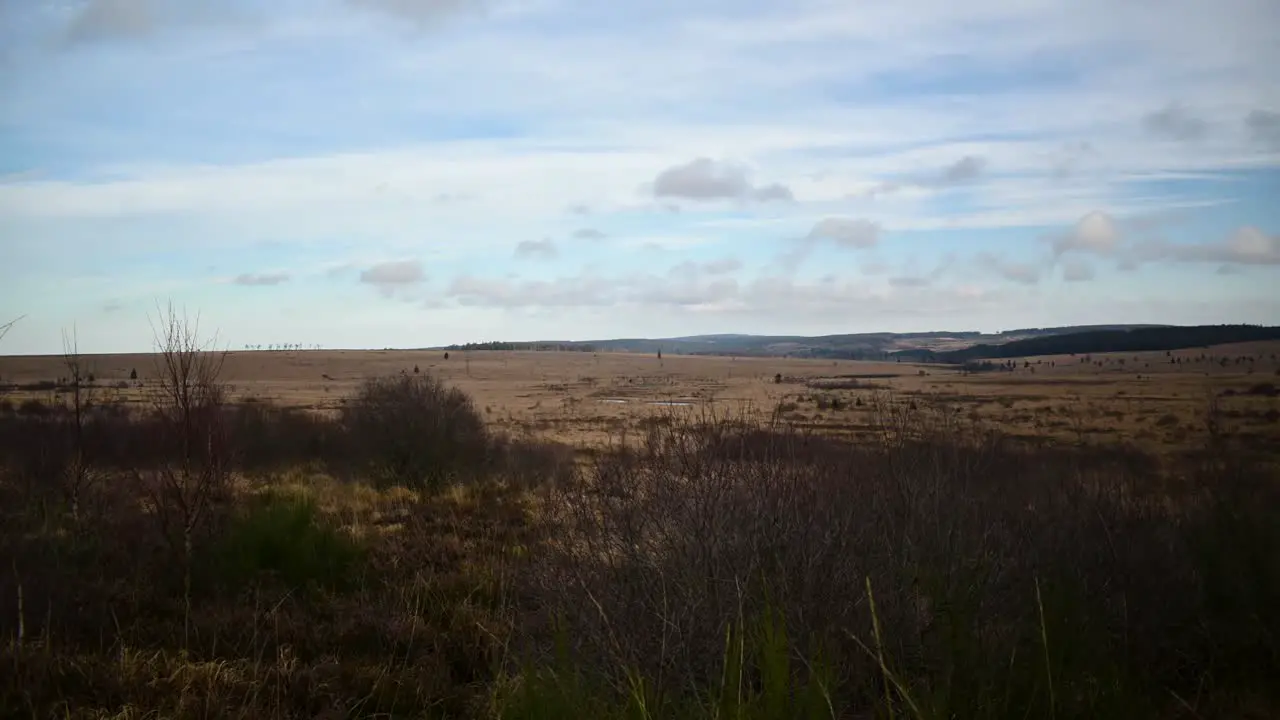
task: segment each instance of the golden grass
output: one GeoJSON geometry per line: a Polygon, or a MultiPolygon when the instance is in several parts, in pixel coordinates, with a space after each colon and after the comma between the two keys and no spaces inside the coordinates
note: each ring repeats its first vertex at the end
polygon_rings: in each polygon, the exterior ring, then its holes
{"type": "MultiPolygon", "coordinates": [[[[1156,448],[1177,448],[1203,441],[1207,400],[1218,396],[1223,430],[1259,447],[1280,441],[1280,422],[1267,418],[1280,408],[1277,398],[1245,394],[1256,383],[1280,383],[1280,341],[1165,352],[1097,354],[1089,357],[1055,356],[1015,359],[1016,371],[964,375],[954,366],[907,363],[728,357],[552,352],[452,352],[447,361],[441,351],[322,351],[229,353],[223,375],[236,398],[261,400],[321,411],[335,411],[365,377],[419,371],[433,374],[469,393],[491,427],[519,434],[528,433],[585,447],[598,446],[621,433],[640,431],[654,416],[690,412],[743,413],[766,418],[782,405],[782,419],[822,432],[856,438],[870,431],[873,395],[887,392],[901,398],[922,395],[949,404],[970,419],[997,425],[1015,437],[1060,441],[1119,440],[1156,448]],[[1241,355],[1256,358],[1252,363],[1236,363],[1241,355]]],[[[144,403],[153,355],[90,355],[86,359],[106,397],[144,403]],[[141,381],[121,388],[135,368],[141,381]]],[[[0,378],[19,385],[55,380],[62,370],[58,356],[0,357],[0,378]]],[[[30,397],[49,400],[53,390],[9,392],[10,403],[30,397]]]]}

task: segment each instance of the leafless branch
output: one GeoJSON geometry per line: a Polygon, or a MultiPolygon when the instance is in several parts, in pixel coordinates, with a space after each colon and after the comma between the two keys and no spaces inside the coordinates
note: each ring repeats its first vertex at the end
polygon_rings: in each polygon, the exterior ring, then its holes
{"type": "Polygon", "coordinates": [[[3,339],[6,335],[16,323],[25,318],[25,314],[7,323],[0,326],[0,339],[3,339]]]}

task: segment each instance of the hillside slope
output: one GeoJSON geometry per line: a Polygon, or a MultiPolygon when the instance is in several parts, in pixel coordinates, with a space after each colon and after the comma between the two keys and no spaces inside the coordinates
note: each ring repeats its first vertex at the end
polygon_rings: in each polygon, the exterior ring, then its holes
{"type": "Polygon", "coordinates": [[[928,358],[939,362],[962,363],[974,360],[1008,358],[1045,355],[1174,350],[1242,342],[1250,342],[1280,339],[1280,327],[1245,325],[1212,325],[1206,326],[1139,327],[1125,330],[1096,330],[1028,338],[1000,344],[976,344],[967,348],[932,354],[928,358]]]}

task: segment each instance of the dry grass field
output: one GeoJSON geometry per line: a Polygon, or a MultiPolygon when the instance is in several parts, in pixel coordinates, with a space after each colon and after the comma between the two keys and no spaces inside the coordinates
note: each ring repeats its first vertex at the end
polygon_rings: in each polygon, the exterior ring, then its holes
{"type": "MultiPolygon", "coordinates": [[[[227,355],[223,375],[235,397],[318,411],[335,411],[366,377],[427,372],[469,393],[491,426],[589,448],[642,427],[655,416],[710,413],[775,418],[805,429],[856,439],[874,434],[877,397],[916,398],[977,423],[995,426],[1011,437],[1066,442],[1134,443],[1156,451],[1200,445],[1210,430],[1235,438],[1242,447],[1263,450],[1280,446],[1280,343],[1250,343],[1182,351],[1013,358],[1014,369],[969,374],[954,366],[906,363],[763,358],[562,352],[455,352],[390,350],[367,351],[232,352],[227,355]]],[[[85,361],[105,395],[116,401],[145,402],[147,381],[154,376],[154,355],[87,355],[85,361]],[[132,370],[137,370],[139,382],[128,381],[132,370]]],[[[8,401],[48,400],[60,390],[49,385],[67,373],[59,356],[0,357],[0,381],[19,386],[8,401]]]]}

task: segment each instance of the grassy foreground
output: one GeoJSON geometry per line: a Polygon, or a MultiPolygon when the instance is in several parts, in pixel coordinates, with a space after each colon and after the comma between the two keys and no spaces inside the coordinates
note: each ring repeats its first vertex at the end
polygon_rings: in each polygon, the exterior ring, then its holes
{"type": "Polygon", "coordinates": [[[45,718],[314,718],[364,717],[605,718],[737,718],[1276,717],[1280,707],[1280,485],[1273,465],[1243,465],[1219,434],[1204,451],[1170,460],[1123,448],[1020,446],[926,406],[883,398],[877,408],[878,443],[855,445],[737,418],[657,416],[643,437],[626,438],[584,460],[565,447],[492,435],[467,397],[422,374],[369,381],[336,417],[224,402],[207,355],[179,341],[150,411],[128,412],[93,401],[91,386],[76,383],[57,405],[0,413],[0,716],[45,718]]]}

